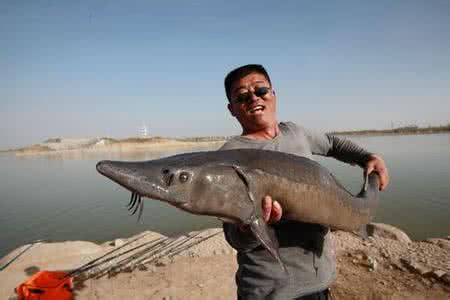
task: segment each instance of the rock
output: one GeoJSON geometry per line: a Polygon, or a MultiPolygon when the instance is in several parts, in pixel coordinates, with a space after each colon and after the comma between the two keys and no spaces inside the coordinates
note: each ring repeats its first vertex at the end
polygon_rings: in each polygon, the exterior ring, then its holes
{"type": "Polygon", "coordinates": [[[417,273],[421,275],[425,275],[431,272],[433,271],[428,267],[415,261],[411,260],[412,261],[402,258],[399,260],[411,271],[417,273]]]}
{"type": "Polygon", "coordinates": [[[134,269],[130,266],[128,266],[124,268],[120,270],[120,271],[128,273],[131,273],[133,270],[134,269]]]}
{"type": "Polygon", "coordinates": [[[450,273],[447,272],[446,274],[441,277],[440,276],[440,280],[444,282],[445,283],[450,285],[450,273]]]}
{"type": "Polygon", "coordinates": [[[353,253],[348,253],[348,256],[353,258],[359,260],[367,259],[368,257],[368,255],[366,251],[364,250],[357,250],[353,253]]]}
{"type": "Polygon", "coordinates": [[[170,264],[171,262],[171,260],[169,258],[165,257],[164,258],[158,259],[156,263],[156,266],[162,267],[160,266],[166,266],[170,264]]]}
{"type": "Polygon", "coordinates": [[[143,271],[147,271],[148,269],[148,267],[143,264],[139,264],[138,266],[138,270],[143,271]]]}
{"type": "Polygon", "coordinates": [[[361,260],[363,259],[363,255],[362,254],[358,254],[354,256],[356,259],[361,260]]]}
{"type": "Polygon", "coordinates": [[[443,249],[450,250],[450,240],[438,238],[429,238],[431,239],[426,239],[424,242],[430,243],[435,245],[443,249]]]}
{"type": "Polygon", "coordinates": [[[369,271],[375,271],[377,269],[378,265],[378,263],[376,259],[372,257],[368,257],[367,262],[369,269],[369,271]]]}
{"type": "Polygon", "coordinates": [[[367,229],[369,236],[371,236],[375,238],[381,237],[382,238],[386,238],[395,240],[405,244],[408,244],[412,242],[408,235],[406,233],[399,229],[393,226],[387,224],[379,223],[371,223],[367,225],[367,229]]]}
{"type": "Polygon", "coordinates": [[[112,246],[119,247],[125,244],[125,241],[122,239],[116,239],[112,242],[112,246]]]}
{"type": "Polygon", "coordinates": [[[391,267],[395,268],[402,271],[405,271],[405,269],[402,265],[401,263],[394,261],[396,262],[392,262],[391,265],[391,267]]]}
{"type": "Polygon", "coordinates": [[[445,275],[446,273],[445,271],[441,270],[435,270],[432,272],[432,276],[437,279],[439,279],[445,275]]]}

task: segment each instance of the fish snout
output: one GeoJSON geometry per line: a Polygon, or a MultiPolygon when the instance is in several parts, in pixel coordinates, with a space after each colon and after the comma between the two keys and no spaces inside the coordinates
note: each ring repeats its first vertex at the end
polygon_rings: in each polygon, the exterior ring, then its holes
{"type": "Polygon", "coordinates": [[[107,160],[102,160],[104,161],[101,161],[96,164],[96,168],[98,172],[104,175],[108,174],[108,170],[110,170],[111,164],[110,164],[111,162],[107,160]]]}

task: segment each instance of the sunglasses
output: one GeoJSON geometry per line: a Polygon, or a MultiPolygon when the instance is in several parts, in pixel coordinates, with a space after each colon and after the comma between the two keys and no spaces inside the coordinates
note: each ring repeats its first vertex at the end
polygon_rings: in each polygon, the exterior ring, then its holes
{"type": "Polygon", "coordinates": [[[234,102],[239,104],[240,103],[249,102],[249,101],[251,98],[251,93],[258,97],[262,97],[266,95],[270,90],[270,88],[268,87],[257,87],[259,88],[255,88],[254,92],[250,92],[250,91],[243,93],[239,94],[234,101],[234,102]]]}

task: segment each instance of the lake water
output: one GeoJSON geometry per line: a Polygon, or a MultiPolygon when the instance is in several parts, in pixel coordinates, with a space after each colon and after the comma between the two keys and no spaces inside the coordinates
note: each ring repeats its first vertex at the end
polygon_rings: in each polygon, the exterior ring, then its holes
{"type": "MultiPolygon", "coordinates": [[[[0,257],[20,245],[39,239],[45,239],[54,241],[67,240],[87,240],[100,242],[121,237],[127,237],[145,230],[157,231],[169,235],[221,225],[215,218],[191,215],[166,204],[156,201],[146,200],[143,216],[139,224],[135,216],[130,216],[125,207],[129,200],[130,193],[116,184],[97,173],[95,169],[96,162],[103,159],[128,160],[146,160],[175,154],[175,152],[141,152],[130,153],[76,153],[64,155],[49,155],[17,157],[9,154],[0,156],[0,257]]],[[[391,176],[391,183],[387,191],[381,194],[381,203],[375,221],[392,224],[404,230],[414,239],[444,236],[450,234],[450,134],[427,135],[354,137],[350,138],[367,149],[381,154],[387,162],[391,176]]],[[[350,191],[358,192],[362,183],[362,170],[327,158],[317,158],[320,162],[327,166],[350,191]]],[[[178,152],[194,151],[207,149],[190,149],[178,152]]]]}

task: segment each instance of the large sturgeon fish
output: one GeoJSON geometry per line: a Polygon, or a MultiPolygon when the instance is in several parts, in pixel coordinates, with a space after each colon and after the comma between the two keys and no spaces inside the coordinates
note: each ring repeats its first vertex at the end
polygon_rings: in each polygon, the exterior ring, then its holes
{"type": "Polygon", "coordinates": [[[139,208],[139,217],[142,213],[143,203],[141,196],[166,202],[176,207],[194,214],[215,216],[228,221],[248,225],[256,236],[278,262],[284,267],[278,252],[278,242],[270,228],[262,219],[261,201],[265,195],[270,195],[282,205],[284,218],[297,221],[321,224],[332,228],[350,231],[358,230],[371,221],[378,204],[378,191],[379,187],[378,176],[373,173],[366,176],[362,190],[358,195],[354,196],[343,187],[328,170],[315,161],[295,155],[274,151],[251,149],[231,150],[187,153],[154,160],[139,162],[102,161],[97,164],[97,171],[131,191],[130,209],[134,208],[134,214],[139,208]]]}

